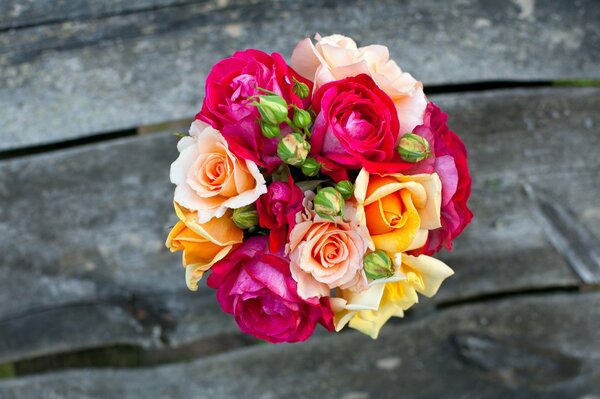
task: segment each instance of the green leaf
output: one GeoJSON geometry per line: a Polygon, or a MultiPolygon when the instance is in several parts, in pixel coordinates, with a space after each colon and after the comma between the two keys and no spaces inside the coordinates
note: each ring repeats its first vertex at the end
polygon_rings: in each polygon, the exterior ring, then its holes
{"type": "Polygon", "coordinates": [[[321,184],[330,181],[328,180],[309,180],[305,181],[297,182],[296,184],[303,192],[308,191],[314,191],[317,187],[317,186],[321,184]]]}
{"type": "Polygon", "coordinates": [[[272,181],[274,182],[279,181],[288,182],[291,174],[289,168],[286,164],[281,164],[272,174],[272,181]]]}

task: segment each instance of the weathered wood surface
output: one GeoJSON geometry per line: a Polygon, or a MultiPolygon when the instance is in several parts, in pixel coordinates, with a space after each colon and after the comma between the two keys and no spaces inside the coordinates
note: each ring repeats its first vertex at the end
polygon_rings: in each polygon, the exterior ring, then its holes
{"type": "MultiPolygon", "coordinates": [[[[228,1],[203,1],[187,4],[166,0],[146,0],[141,3],[112,0],[97,2],[79,0],[75,2],[41,2],[53,8],[44,21],[44,6],[22,5],[23,18],[33,25],[0,33],[0,151],[72,139],[89,135],[191,117],[200,107],[203,90],[203,79],[213,63],[239,49],[254,47],[289,55],[296,41],[317,31],[325,34],[339,32],[352,36],[362,44],[381,43],[389,46],[393,56],[401,66],[429,85],[488,80],[539,80],[600,78],[600,27],[600,4],[594,0],[543,2],[524,1],[494,2],[483,0],[458,0],[441,4],[435,0],[385,1],[263,1],[250,5],[241,0],[230,6],[228,1]],[[89,19],[49,23],[61,13],[89,19]],[[112,16],[111,10],[128,12],[112,16]]],[[[17,2],[5,1],[3,6],[10,12],[3,15],[5,27],[18,24],[17,2]]]]}
{"type": "MultiPolygon", "coordinates": [[[[168,253],[163,244],[169,226],[175,222],[170,202],[173,187],[168,182],[169,163],[176,157],[175,136],[158,134],[0,162],[0,362],[28,358],[62,351],[124,343],[153,347],[174,347],[236,330],[232,319],[219,311],[211,289],[203,288],[197,293],[186,292],[179,256],[168,253]]],[[[509,292],[578,286],[581,282],[549,243],[520,186],[519,179],[524,178],[558,198],[600,239],[597,211],[600,207],[596,174],[600,167],[600,160],[594,152],[580,149],[599,147],[600,89],[519,90],[440,96],[433,99],[451,114],[450,126],[462,135],[470,150],[471,167],[474,178],[473,208],[477,217],[456,245],[455,253],[442,255],[457,272],[443,287],[435,301],[443,303],[509,292]]]]}
{"type": "MultiPolygon", "coordinates": [[[[21,27],[74,20],[104,17],[117,14],[136,12],[171,6],[181,5],[192,2],[189,0],[138,0],[134,1],[120,0],[1,0],[0,5],[0,29],[12,29],[21,27]]],[[[206,0],[203,2],[211,2],[210,0],[206,0]]]]}
{"type": "Polygon", "coordinates": [[[600,293],[532,295],[450,308],[411,322],[387,325],[377,341],[355,332],[319,338],[303,345],[258,346],[184,364],[136,370],[79,370],[35,376],[0,382],[0,399],[13,399],[40,397],[53,398],[191,398],[286,398],[293,399],[308,398],[377,399],[398,398],[595,398],[600,391],[600,293]]]}

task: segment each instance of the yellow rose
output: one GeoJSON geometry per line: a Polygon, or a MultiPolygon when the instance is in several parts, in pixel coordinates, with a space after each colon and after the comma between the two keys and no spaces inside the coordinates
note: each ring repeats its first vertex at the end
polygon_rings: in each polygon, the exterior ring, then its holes
{"type": "Polygon", "coordinates": [[[428,297],[435,295],[443,281],[454,273],[447,265],[437,259],[424,255],[417,257],[402,254],[395,257],[400,264],[399,271],[404,279],[385,279],[373,281],[367,290],[357,293],[345,290],[338,290],[338,297],[329,299],[335,315],[334,321],[337,332],[346,325],[376,339],[382,326],[392,317],[403,317],[405,311],[418,301],[417,292],[428,297]]]}
{"type": "Polygon", "coordinates": [[[376,248],[393,254],[419,248],[426,243],[428,230],[441,227],[440,213],[441,203],[441,182],[437,173],[429,174],[405,175],[399,174],[377,175],[370,175],[364,168],[359,174],[355,183],[355,194],[358,204],[357,214],[360,222],[366,225],[376,248]]]}
{"type": "Polygon", "coordinates": [[[167,238],[166,245],[172,252],[183,251],[183,265],[186,270],[186,284],[190,290],[197,290],[198,283],[205,271],[209,270],[212,265],[223,258],[230,252],[234,245],[243,242],[243,231],[234,225],[229,210],[223,217],[210,219],[207,223],[199,224],[196,212],[191,212],[174,202],[176,214],[180,220],[173,228],[167,238]]]}

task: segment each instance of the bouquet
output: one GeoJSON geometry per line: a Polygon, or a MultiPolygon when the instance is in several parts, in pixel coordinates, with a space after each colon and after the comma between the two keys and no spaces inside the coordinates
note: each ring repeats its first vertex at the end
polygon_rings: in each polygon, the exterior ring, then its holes
{"type": "Polygon", "coordinates": [[[339,35],[316,37],[314,43],[307,37],[293,50],[290,67],[279,53],[270,54],[254,49],[237,52],[215,64],[206,79],[204,102],[189,131],[178,143],[179,157],[171,164],[170,179],[175,186],[174,207],[179,220],[165,242],[170,251],[182,251],[186,285],[195,291],[204,273],[210,271],[206,284],[213,289],[223,311],[233,315],[241,331],[272,343],[304,341],[312,335],[317,323],[330,331],[339,331],[347,326],[376,338],[383,325],[393,316],[403,317],[405,311],[419,301],[417,293],[431,298],[453,270],[432,256],[443,247],[449,249],[473,216],[466,204],[471,191],[466,149],[459,137],[446,126],[447,115],[425,97],[422,84],[392,61],[385,45],[358,47],[352,39],[339,35]]]}

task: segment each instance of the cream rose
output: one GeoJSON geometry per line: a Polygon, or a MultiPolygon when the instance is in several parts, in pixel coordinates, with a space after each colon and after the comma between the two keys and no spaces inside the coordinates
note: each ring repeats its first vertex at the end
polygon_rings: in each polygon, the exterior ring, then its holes
{"type": "MultiPolygon", "coordinates": [[[[358,291],[367,288],[367,279],[363,269],[363,257],[370,243],[368,233],[364,227],[353,221],[347,222],[339,220],[334,223],[320,217],[309,211],[311,217],[307,218],[302,215],[298,216],[297,223],[290,233],[290,240],[287,250],[290,255],[290,267],[292,276],[298,284],[298,294],[303,298],[329,296],[331,289],[340,288],[358,291]]],[[[347,214],[355,213],[347,210],[347,214]]]]}
{"type": "Polygon", "coordinates": [[[402,71],[395,61],[389,59],[389,52],[387,47],[379,45],[371,45],[359,48],[352,39],[341,35],[334,35],[322,37],[318,33],[315,37],[317,42],[313,45],[309,37],[299,42],[292,54],[292,66],[299,74],[315,83],[313,93],[317,91],[318,87],[328,82],[362,74],[368,74],[387,95],[394,101],[399,117],[401,133],[411,132],[414,127],[423,123],[423,117],[427,102],[423,89],[423,85],[408,73],[402,71]]]}
{"type": "Polygon", "coordinates": [[[228,209],[239,208],[254,202],[267,191],[265,180],[254,162],[238,158],[229,150],[226,140],[219,132],[203,122],[197,120],[192,123],[189,137],[182,138],[178,144],[179,156],[171,166],[170,179],[176,186],[174,200],[183,206],[198,213],[198,223],[205,223],[214,217],[222,217],[228,209]]]}
{"type": "Polygon", "coordinates": [[[339,331],[347,325],[376,339],[382,326],[392,317],[403,317],[405,311],[418,301],[417,292],[427,297],[434,296],[445,279],[453,275],[454,271],[444,263],[434,258],[424,255],[416,257],[404,254],[398,254],[394,257],[399,269],[396,276],[389,279],[375,280],[369,285],[368,289],[360,292],[352,292],[339,290],[337,297],[329,299],[335,315],[334,320],[336,331],[339,331]]]}

